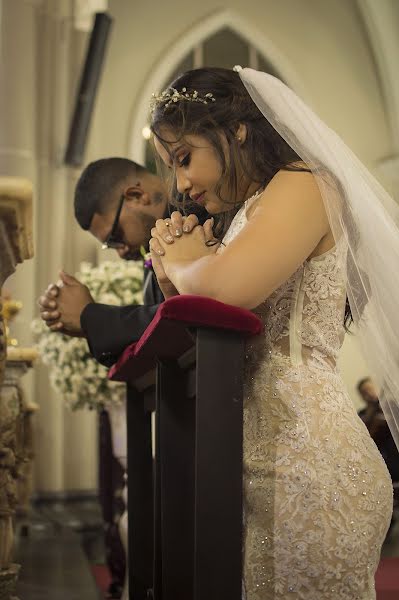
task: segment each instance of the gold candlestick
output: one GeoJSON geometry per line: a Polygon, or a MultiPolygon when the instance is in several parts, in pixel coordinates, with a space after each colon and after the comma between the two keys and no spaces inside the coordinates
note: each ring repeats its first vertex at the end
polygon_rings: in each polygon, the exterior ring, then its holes
{"type": "Polygon", "coordinates": [[[15,300],[11,299],[8,295],[3,298],[3,304],[2,313],[5,325],[5,334],[7,342],[7,346],[15,347],[18,346],[18,342],[16,338],[11,338],[10,333],[9,324],[22,308],[23,306],[22,302],[15,300]]]}

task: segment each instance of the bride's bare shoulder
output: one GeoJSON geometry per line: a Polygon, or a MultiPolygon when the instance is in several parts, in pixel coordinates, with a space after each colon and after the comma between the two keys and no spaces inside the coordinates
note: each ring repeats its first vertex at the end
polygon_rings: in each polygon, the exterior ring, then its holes
{"type": "Polygon", "coordinates": [[[306,197],[308,201],[312,201],[316,204],[321,204],[322,202],[320,191],[315,178],[304,162],[298,162],[290,164],[287,168],[279,170],[270,181],[263,192],[256,201],[247,209],[247,218],[250,219],[256,213],[258,208],[274,201],[278,202],[279,197],[288,195],[297,198],[306,197]]]}

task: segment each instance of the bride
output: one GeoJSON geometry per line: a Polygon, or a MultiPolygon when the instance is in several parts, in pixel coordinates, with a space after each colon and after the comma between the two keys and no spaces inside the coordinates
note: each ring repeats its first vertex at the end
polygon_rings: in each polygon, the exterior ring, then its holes
{"type": "MultiPolygon", "coordinates": [[[[198,203],[218,219],[213,246],[205,242],[210,222],[181,235],[181,218],[177,212],[169,219],[158,221],[151,242],[153,264],[161,284],[170,279],[178,293],[202,295],[254,311],[265,324],[264,334],[250,340],[246,351],[244,401],[244,557],[243,580],[246,600],[292,599],[303,600],[375,600],[374,576],[392,512],[392,485],[386,466],[347,394],[337,363],[347,324],[353,316],[361,337],[378,349],[395,341],[378,318],[381,299],[374,289],[382,275],[365,247],[371,244],[366,226],[391,229],[383,240],[397,239],[397,230],[379,199],[383,191],[334,133],[325,126],[295,94],[274,77],[248,69],[236,70],[205,68],[184,73],[167,90],[153,99],[152,128],[156,150],[163,164],[170,170],[173,197],[176,203],[198,203]],[[373,218],[368,214],[374,205],[373,218]]],[[[379,381],[384,381],[386,404],[393,425],[396,414],[392,399],[399,371],[390,364],[387,352],[383,360],[371,355],[379,381]]]]}

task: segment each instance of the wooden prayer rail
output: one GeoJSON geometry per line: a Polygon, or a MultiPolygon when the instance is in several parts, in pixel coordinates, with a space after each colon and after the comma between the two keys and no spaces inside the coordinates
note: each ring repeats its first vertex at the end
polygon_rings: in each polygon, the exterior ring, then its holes
{"type": "Polygon", "coordinates": [[[138,343],[128,348],[109,374],[112,379],[127,381],[131,384],[127,407],[128,451],[129,578],[130,600],[143,600],[151,597],[155,600],[241,600],[242,558],[242,415],[245,338],[261,332],[261,321],[252,313],[205,298],[179,296],[165,302],[138,343]],[[156,419],[155,470],[153,464],[151,441],[151,412],[155,409],[156,419]]]}

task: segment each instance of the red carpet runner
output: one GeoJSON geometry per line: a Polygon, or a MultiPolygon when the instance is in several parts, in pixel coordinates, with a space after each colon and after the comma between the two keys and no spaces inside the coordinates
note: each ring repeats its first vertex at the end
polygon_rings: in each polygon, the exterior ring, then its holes
{"type": "Polygon", "coordinates": [[[376,574],[376,578],[377,600],[399,600],[399,557],[394,557],[392,558],[383,558],[380,563],[376,574]]]}
{"type": "Polygon", "coordinates": [[[106,593],[111,583],[111,577],[107,566],[99,564],[91,564],[90,567],[95,580],[97,586],[106,599],[106,593]]]}

